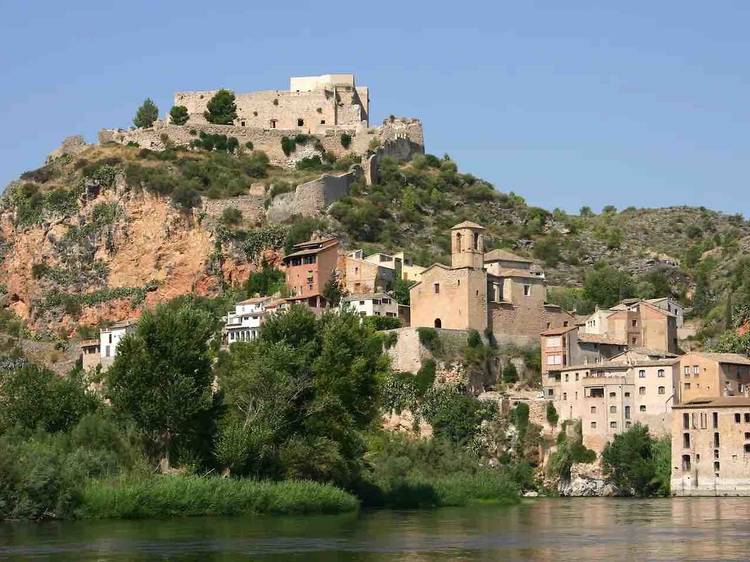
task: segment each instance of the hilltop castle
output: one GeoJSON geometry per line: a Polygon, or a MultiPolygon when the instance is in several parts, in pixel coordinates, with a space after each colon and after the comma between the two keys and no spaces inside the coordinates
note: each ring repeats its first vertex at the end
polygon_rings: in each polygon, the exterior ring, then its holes
{"type": "MultiPolygon", "coordinates": [[[[333,127],[352,129],[369,126],[369,88],[355,86],[354,74],[328,74],[319,76],[291,77],[289,90],[271,90],[236,94],[237,118],[234,124],[241,127],[290,130],[309,133],[323,132],[333,127]]],[[[217,91],[200,91],[196,92],[176,92],[173,105],[187,107],[190,124],[207,123],[204,117],[208,102],[217,91]]]]}

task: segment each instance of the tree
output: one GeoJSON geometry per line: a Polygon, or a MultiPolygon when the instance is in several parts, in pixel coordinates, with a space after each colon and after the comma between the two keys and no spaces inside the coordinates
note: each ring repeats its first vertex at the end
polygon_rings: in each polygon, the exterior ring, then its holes
{"type": "Polygon", "coordinates": [[[548,401],[546,405],[546,418],[548,422],[552,427],[556,427],[559,420],[559,415],[554,406],[553,401],[548,401]]]}
{"type": "Polygon", "coordinates": [[[512,361],[508,361],[503,370],[502,375],[503,382],[507,384],[511,384],[517,382],[518,378],[518,373],[515,365],[512,361]]]}
{"type": "Polygon", "coordinates": [[[212,408],[212,382],[211,363],[208,351],[208,341],[215,328],[215,321],[208,312],[190,304],[179,306],[159,305],[154,312],[145,311],[135,332],[125,337],[118,346],[118,354],[106,377],[107,395],[117,413],[133,420],[138,428],[142,430],[161,459],[163,469],[169,469],[170,457],[178,444],[185,445],[195,435],[200,433],[206,415],[212,408]]]}
{"type": "Polygon", "coordinates": [[[632,428],[615,436],[614,440],[606,445],[602,454],[602,463],[605,476],[623,493],[637,496],[666,495],[669,490],[669,461],[664,471],[664,464],[660,458],[669,447],[659,443],[650,436],[647,425],[635,424],[632,428]]]}
{"type": "Polygon", "coordinates": [[[207,109],[204,113],[205,118],[212,124],[231,125],[237,117],[235,99],[235,95],[232,91],[225,89],[220,89],[209,101],[207,105],[207,109]]]}
{"type": "Polygon", "coordinates": [[[261,270],[251,273],[245,284],[245,289],[248,296],[252,297],[256,295],[265,296],[270,296],[284,289],[285,277],[283,273],[271,265],[264,259],[262,261],[261,270]]]}
{"type": "Polygon", "coordinates": [[[188,111],[185,106],[173,106],[170,111],[170,119],[172,124],[177,125],[183,125],[187,123],[189,119],[188,111]]]}
{"type": "Polygon", "coordinates": [[[150,128],[158,118],[158,108],[150,98],[146,98],[143,103],[138,109],[133,121],[134,125],[139,128],[150,128]]]}
{"type": "Polygon", "coordinates": [[[61,377],[46,368],[29,363],[25,363],[16,367],[0,371],[0,433],[15,427],[30,429],[39,428],[51,433],[69,430],[73,426],[85,415],[93,411],[97,405],[96,399],[87,392],[79,373],[75,371],[66,377],[61,377]]]}
{"type": "Polygon", "coordinates": [[[634,291],[634,286],[632,278],[629,274],[625,272],[608,265],[604,265],[596,268],[586,276],[584,283],[584,293],[586,298],[592,302],[604,308],[608,308],[625,298],[633,297],[634,291]]]}
{"type": "Polygon", "coordinates": [[[334,307],[338,305],[343,295],[343,290],[339,281],[334,273],[324,287],[322,294],[328,305],[334,307]]]}
{"type": "Polygon", "coordinates": [[[415,281],[405,280],[399,277],[393,281],[393,293],[398,304],[405,305],[409,305],[410,301],[410,289],[415,283],[415,281]]]}

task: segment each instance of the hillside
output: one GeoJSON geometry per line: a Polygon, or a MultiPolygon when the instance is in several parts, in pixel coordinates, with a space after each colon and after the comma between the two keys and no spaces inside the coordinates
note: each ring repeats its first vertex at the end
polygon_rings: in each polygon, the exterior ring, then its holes
{"type": "MultiPolygon", "coordinates": [[[[4,307],[22,319],[34,333],[69,337],[81,326],[93,326],[138,314],[139,308],[183,294],[217,295],[240,286],[264,257],[272,261],[289,245],[318,231],[342,236],[346,248],[364,247],[366,251],[407,251],[420,265],[449,260],[449,227],[468,218],[487,227],[487,247],[505,247],[543,262],[551,285],[579,288],[595,266],[610,265],[630,276],[620,294],[649,297],[669,291],[689,304],[697,298],[700,314],[712,320],[722,320],[721,304],[728,287],[743,285],[739,267],[750,248],[750,225],[740,216],[731,216],[701,208],[677,207],[662,209],[606,209],[598,215],[585,208],[576,216],[529,206],[516,194],[504,193],[472,175],[460,173],[452,159],[421,155],[402,165],[385,157],[381,165],[379,182],[367,187],[361,178],[352,185],[347,196],[333,203],[320,217],[293,217],[280,224],[270,224],[264,217],[262,206],[329,169],[347,170],[357,158],[305,159],[294,171],[273,167],[261,153],[238,150],[239,154],[208,150],[166,148],[162,153],[109,143],[59,157],[40,169],[25,173],[5,191],[0,209],[0,286],[4,307]],[[252,193],[260,203],[260,211],[251,216],[232,209],[252,193]],[[213,200],[217,209],[231,208],[219,214],[206,213],[213,200]]],[[[552,290],[549,299],[582,312],[596,304],[574,289],[552,290]]]]}

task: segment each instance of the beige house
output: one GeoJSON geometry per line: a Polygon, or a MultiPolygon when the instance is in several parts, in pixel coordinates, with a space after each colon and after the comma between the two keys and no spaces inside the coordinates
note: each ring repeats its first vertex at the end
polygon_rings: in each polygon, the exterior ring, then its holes
{"type": "Polygon", "coordinates": [[[87,371],[95,368],[101,364],[100,343],[100,339],[88,339],[80,342],[81,354],[81,362],[83,370],[87,371]]]}
{"type": "Polygon", "coordinates": [[[714,398],[728,396],[742,395],[750,389],[750,359],[742,355],[729,353],[690,352],[680,357],[679,374],[680,378],[678,389],[679,402],[687,402],[700,398],[714,398]]]}
{"type": "Polygon", "coordinates": [[[588,333],[606,336],[612,339],[625,341],[630,347],[641,347],[674,353],[678,352],[677,328],[678,318],[676,304],[669,298],[647,301],[636,299],[626,299],[609,309],[598,309],[587,317],[581,330],[588,333]]]}
{"type": "Polygon", "coordinates": [[[625,352],[604,362],[563,367],[559,372],[549,373],[544,379],[545,396],[551,398],[561,420],[581,420],[581,425],[584,445],[598,452],[617,434],[628,429],[635,423],[647,424],[653,436],[669,435],[675,385],[678,378],[677,370],[678,358],[634,352],[625,352]]]}
{"type": "Polygon", "coordinates": [[[672,494],[678,496],[750,496],[750,398],[743,396],[696,399],[674,406],[672,425],[672,464],[671,487],[672,494]]]}
{"type": "Polygon", "coordinates": [[[411,289],[411,326],[416,327],[429,327],[465,330],[475,329],[481,332],[488,328],[493,332],[497,340],[526,344],[535,342],[542,330],[574,322],[574,317],[559,307],[545,303],[546,289],[543,272],[528,260],[503,251],[484,252],[484,228],[478,224],[466,221],[451,228],[451,266],[434,264],[423,271],[420,280],[411,289]]]}
{"type": "MultiPolygon", "coordinates": [[[[541,333],[541,361],[543,378],[559,374],[561,370],[571,365],[581,365],[594,364],[613,357],[625,351],[627,347],[624,341],[610,339],[605,336],[583,332],[576,326],[564,321],[562,327],[548,329],[541,333]]],[[[548,392],[547,397],[553,397],[548,392]]],[[[546,391],[552,391],[551,387],[546,391]]]]}

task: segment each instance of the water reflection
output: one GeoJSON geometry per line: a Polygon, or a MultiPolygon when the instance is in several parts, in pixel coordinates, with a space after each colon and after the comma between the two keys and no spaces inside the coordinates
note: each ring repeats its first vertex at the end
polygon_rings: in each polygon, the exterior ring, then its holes
{"type": "Polygon", "coordinates": [[[0,559],[111,560],[152,560],[157,559],[215,561],[253,560],[264,561],[436,561],[507,561],[670,560],[748,560],[750,547],[750,500],[739,498],[692,498],[665,500],[635,500],[600,498],[530,500],[512,508],[481,507],[428,511],[374,512],[342,516],[310,517],[210,518],[157,521],[70,522],[37,524],[19,523],[0,525],[0,559]]]}

